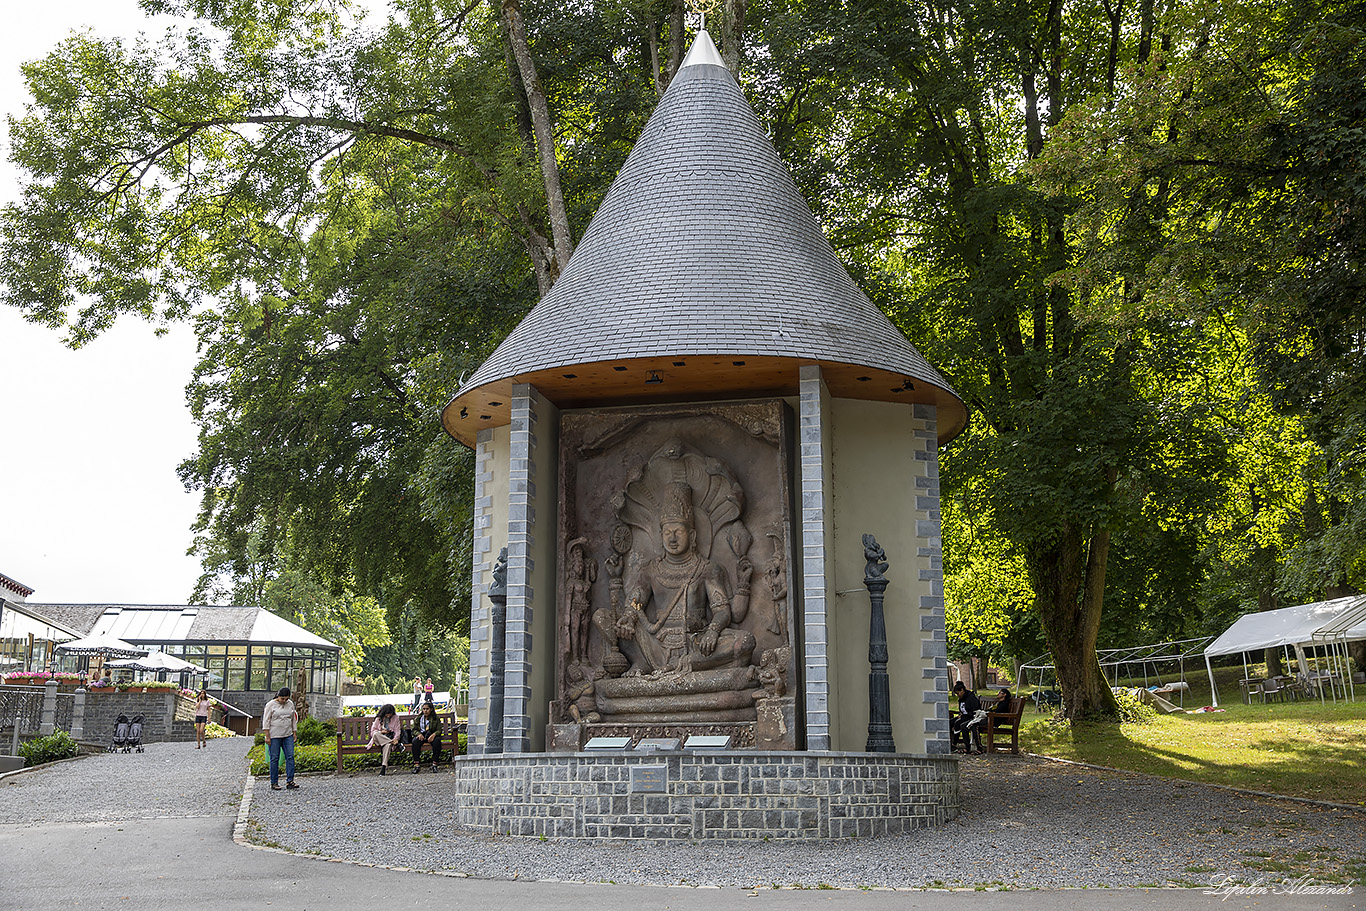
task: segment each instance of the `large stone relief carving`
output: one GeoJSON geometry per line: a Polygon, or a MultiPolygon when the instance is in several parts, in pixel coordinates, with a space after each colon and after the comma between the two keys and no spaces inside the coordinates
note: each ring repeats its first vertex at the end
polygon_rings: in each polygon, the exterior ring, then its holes
{"type": "MultiPolygon", "coordinates": [[[[726,406],[567,413],[562,421],[561,512],[562,569],[560,598],[560,696],[552,710],[560,726],[620,729],[624,725],[657,731],[669,725],[755,724],[765,703],[782,697],[795,679],[794,648],[789,636],[787,529],[789,518],[783,403],[776,401],[726,406]],[[764,529],[765,546],[756,547],[751,527],[764,529]],[[606,587],[597,585],[599,565],[606,575],[606,587]]],[[[795,748],[796,730],[764,738],[768,748],[795,748]]],[[[557,731],[550,741],[562,745],[568,732],[557,731]]]]}

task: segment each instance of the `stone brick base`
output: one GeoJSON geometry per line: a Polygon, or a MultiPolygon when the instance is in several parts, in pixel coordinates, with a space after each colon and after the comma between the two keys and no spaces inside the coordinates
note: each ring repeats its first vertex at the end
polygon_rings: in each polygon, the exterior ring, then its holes
{"type": "Polygon", "coordinates": [[[712,754],[673,752],[643,754],[532,754],[458,757],[454,765],[458,826],[473,833],[591,839],[647,838],[672,840],[821,839],[891,835],[947,822],[958,817],[960,806],[958,758],[939,755],[744,751],[712,754]]]}

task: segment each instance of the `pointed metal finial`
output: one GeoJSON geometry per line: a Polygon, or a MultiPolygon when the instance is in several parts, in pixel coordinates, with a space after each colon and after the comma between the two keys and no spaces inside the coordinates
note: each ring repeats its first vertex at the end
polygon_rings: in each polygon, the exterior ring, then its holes
{"type": "Polygon", "coordinates": [[[714,13],[720,8],[720,0],[688,0],[688,5],[692,12],[699,16],[698,32],[702,32],[706,30],[706,17],[708,13],[714,13]]]}

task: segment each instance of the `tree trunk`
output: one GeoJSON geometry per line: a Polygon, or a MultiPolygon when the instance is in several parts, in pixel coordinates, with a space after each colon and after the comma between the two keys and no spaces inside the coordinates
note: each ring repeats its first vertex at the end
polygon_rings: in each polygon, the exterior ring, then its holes
{"type": "Polygon", "coordinates": [[[1093,529],[1089,550],[1081,529],[1068,522],[1054,541],[1029,549],[1027,562],[1064,705],[1064,715],[1070,721],[1116,717],[1117,706],[1099,665],[1095,650],[1103,601],[1104,580],[1109,548],[1109,531],[1093,529]]]}
{"type": "Polygon", "coordinates": [[[552,281],[568,261],[573,250],[572,236],[561,186],[547,99],[532,58],[519,0],[502,0],[502,10],[509,40],[526,95],[547,196],[547,203],[555,260],[549,264],[549,273],[552,281]]]}
{"type": "Polygon", "coordinates": [[[686,25],[686,13],[684,0],[674,0],[670,5],[668,24],[668,53],[663,65],[662,75],[657,79],[658,94],[662,97],[677,72],[685,53],[686,25]]]}
{"type": "Polygon", "coordinates": [[[746,14],[747,0],[723,0],[723,10],[720,20],[719,38],[721,38],[719,50],[723,61],[732,74],[738,77],[746,14]]]}
{"type": "Polygon", "coordinates": [[[1366,672],[1366,641],[1354,641],[1347,644],[1348,652],[1350,656],[1355,664],[1355,671],[1360,672],[1366,672]]]}

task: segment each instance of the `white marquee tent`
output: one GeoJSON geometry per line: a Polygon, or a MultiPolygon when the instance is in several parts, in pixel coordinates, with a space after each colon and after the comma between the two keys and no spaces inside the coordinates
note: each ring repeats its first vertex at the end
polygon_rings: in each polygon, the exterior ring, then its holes
{"type": "MultiPolygon", "coordinates": [[[[1305,648],[1331,650],[1335,665],[1345,673],[1344,687],[1351,677],[1345,661],[1338,660],[1337,648],[1350,641],[1366,640],[1366,597],[1353,596],[1270,611],[1245,614],[1203,651],[1213,690],[1214,680],[1210,659],[1218,656],[1256,652],[1269,648],[1293,648],[1305,672],[1305,648]]],[[[1212,699],[1218,706],[1217,689],[1212,699]]]]}

